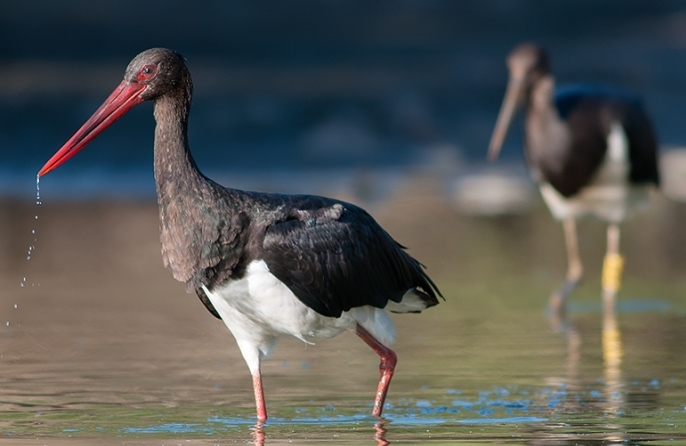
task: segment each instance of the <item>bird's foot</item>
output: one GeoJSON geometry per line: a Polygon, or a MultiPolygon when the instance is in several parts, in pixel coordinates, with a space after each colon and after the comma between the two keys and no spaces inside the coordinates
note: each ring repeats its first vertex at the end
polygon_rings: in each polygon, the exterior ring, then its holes
{"type": "Polygon", "coordinates": [[[550,317],[557,318],[564,318],[566,311],[566,297],[557,289],[550,297],[548,307],[550,317]]]}
{"type": "Polygon", "coordinates": [[[580,280],[576,278],[570,279],[568,278],[559,289],[555,290],[551,295],[549,301],[549,308],[551,316],[560,318],[564,318],[566,315],[566,304],[568,296],[572,293],[577,286],[580,280]]]}

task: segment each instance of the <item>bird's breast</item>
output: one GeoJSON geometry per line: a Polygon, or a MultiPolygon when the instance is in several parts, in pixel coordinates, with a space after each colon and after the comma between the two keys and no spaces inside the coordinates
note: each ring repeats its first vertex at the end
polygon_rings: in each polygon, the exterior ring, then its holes
{"type": "Polygon", "coordinates": [[[629,141],[621,124],[616,122],[611,125],[610,131],[606,137],[607,145],[605,155],[595,173],[586,184],[582,186],[576,194],[568,197],[563,196],[549,182],[542,182],[540,186],[543,197],[554,216],[559,219],[571,217],[578,217],[588,214],[592,214],[606,221],[619,222],[625,219],[632,211],[644,208],[647,203],[649,185],[632,185],[629,181],[629,141]]]}

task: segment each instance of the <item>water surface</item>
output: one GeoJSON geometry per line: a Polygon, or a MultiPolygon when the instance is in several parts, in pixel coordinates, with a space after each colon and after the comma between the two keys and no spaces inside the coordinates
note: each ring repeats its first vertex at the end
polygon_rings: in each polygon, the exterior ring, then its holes
{"type": "Polygon", "coordinates": [[[11,325],[0,327],[0,444],[225,444],[244,441],[271,444],[348,444],[563,443],[686,444],[686,386],[684,266],[683,235],[669,229],[682,220],[683,206],[661,200],[652,212],[625,224],[623,249],[627,258],[626,279],[615,318],[603,318],[600,302],[599,270],[604,244],[604,227],[595,221],[582,222],[582,251],[588,277],[570,302],[568,318],[556,321],[546,314],[546,298],[565,272],[562,230],[541,207],[518,217],[488,218],[464,216],[428,189],[415,185],[382,203],[370,204],[370,211],[427,266],[447,300],[422,314],[394,316],[400,334],[395,349],[400,359],[382,421],[369,416],[378,373],[378,357],[351,333],[312,345],[285,338],[262,368],[270,420],[262,431],[256,431],[250,376],[229,332],[160,265],[156,204],[148,201],[45,203],[40,206],[40,218],[34,222],[35,206],[13,202],[3,202],[0,313],[11,325]],[[36,245],[30,262],[24,261],[28,244],[36,245]],[[23,278],[40,286],[19,286],[23,278]]]}

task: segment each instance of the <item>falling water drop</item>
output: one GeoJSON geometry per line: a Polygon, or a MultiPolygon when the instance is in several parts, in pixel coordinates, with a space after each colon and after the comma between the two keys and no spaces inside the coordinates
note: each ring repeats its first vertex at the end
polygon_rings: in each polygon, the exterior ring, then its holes
{"type": "MultiPolygon", "coordinates": [[[[30,231],[33,237],[33,242],[28,248],[26,258],[27,261],[30,261],[32,256],[36,249],[37,236],[37,232],[35,228],[30,231]]],[[[36,178],[36,205],[40,205],[42,204],[40,196],[40,178],[38,175],[36,178]]],[[[19,287],[24,287],[27,281],[26,277],[23,277],[19,287]]],[[[38,214],[35,213],[34,220],[38,220],[38,214]]],[[[32,283],[32,286],[41,285],[39,284],[32,283]]],[[[15,309],[17,306],[15,303],[15,309]]]]}
{"type": "MultiPolygon", "coordinates": [[[[33,241],[29,246],[26,253],[26,258],[27,262],[30,261],[32,256],[36,249],[37,239],[37,231],[35,228],[31,230],[33,241]]],[[[36,178],[36,205],[40,205],[42,204],[40,196],[39,177],[38,175],[36,178]]],[[[19,285],[21,288],[25,288],[27,283],[27,277],[23,276],[21,281],[19,285]]],[[[16,311],[18,308],[18,303],[14,303],[13,307],[16,311]]],[[[10,326],[10,322],[8,319],[5,324],[6,328],[10,326]]],[[[32,287],[36,286],[40,286],[40,284],[34,283],[32,281],[31,285],[32,287]]],[[[39,219],[37,212],[34,217],[34,221],[39,219]]],[[[15,326],[21,327],[20,323],[15,326]]]]}

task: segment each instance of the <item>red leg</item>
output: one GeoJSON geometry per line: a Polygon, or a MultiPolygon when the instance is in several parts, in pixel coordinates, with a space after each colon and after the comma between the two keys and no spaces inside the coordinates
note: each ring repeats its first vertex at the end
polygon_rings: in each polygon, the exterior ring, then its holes
{"type": "Polygon", "coordinates": [[[261,377],[259,370],[256,374],[253,374],[253,383],[255,399],[258,425],[266,422],[267,418],[266,406],[265,402],[263,389],[261,377]]]}
{"type": "Polygon", "coordinates": [[[374,404],[372,412],[372,416],[380,417],[382,413],[383,408],[392,376],[397,362],[397,355],[390,349],[382,344],[376,339],[366,330],[359,324],[357,324],[355,333],[379,355],[380,359],[380,379],[378,385],[374,404]]]}

